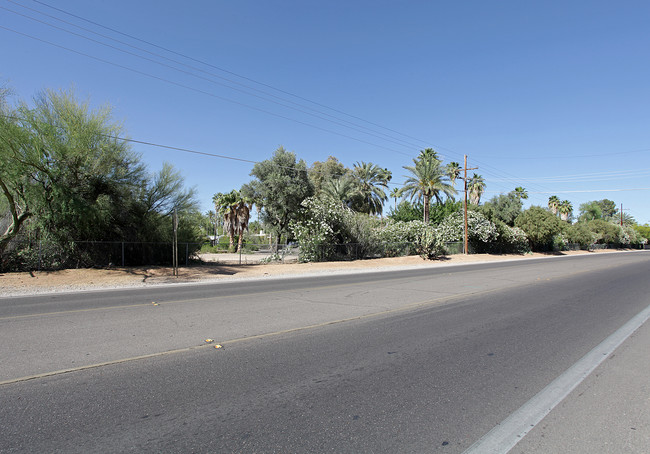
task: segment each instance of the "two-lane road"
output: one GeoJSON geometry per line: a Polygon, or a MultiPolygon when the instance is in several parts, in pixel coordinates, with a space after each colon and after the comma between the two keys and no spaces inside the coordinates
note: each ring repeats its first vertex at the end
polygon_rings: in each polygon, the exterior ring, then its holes
{"type": "Polygon", "coordinates": [[[619,328],[650,305],[650,254],[638,252],[508,262],[499,264],[165,288],[0,299],[1,361],[0,452],[381,452],[463,452],[619,328]],[[211,337],[225,347],[217,350],[203,341],[211,337]]]}

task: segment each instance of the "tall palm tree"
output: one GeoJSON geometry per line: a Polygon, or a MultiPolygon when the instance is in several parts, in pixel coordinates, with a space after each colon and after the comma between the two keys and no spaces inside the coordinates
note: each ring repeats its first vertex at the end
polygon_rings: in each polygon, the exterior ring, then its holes
{"type": "Polygon", "coordinates": [[[229,207],[224,216],[224,229],[229,232],[230,242],[230,247],[232,250],[234,243],[234,237],[238,235],[238,243],[235,251],[239,252],[242,246],[244,233],[248,228],[248,224],[250,217],[250,210],[252,205],[250,206],[243,200],[239,200],[239,201],[229,206],[229,207]]]}
{"type": "Polygon", "coordinates": [[[446,166],[448,176],[450,180],[452,186],[455,186],[455,182],[456,180],[459,176],[461,171],[461,167],[459,163],[457,162],[451,162],[446,166]]]}
{"type": "Polygon", "coordinates": [[[369,162],[358,162],[354,164],[352,173],[357,187],[357,195],[354,199],[351,207],[357,211],[369,214],[382,214],[383,202],[388,199],[383,189],[388,187],[388,182],[391,178],[391,172],[376,165],[369,162]]]}
{"type": "Polygon", "coordinates": [[[228,194],[217,193],[213,198],[216,212],[223,214],[224,224],[224,231],[228,233],[229,237],[230,249],[234,249],[234,238],[238,235],[238,242],[236,251],[241,250],[243,239],[243,234],[248,228],[252,203],[241,195],[238,190],[233,190],[228,194]]]}
{"type": "Polygon", "coordinates": [[[442,166],[440,161],[431,157],[427,158],[418,157],[420,159],[413,159],[414,166],[404,166],[411,174],[405,182],[399,194],[409,197],[413,200],[415,198],[423,200],[424,210],[424,222],[429,222],[429,209],[431,199],[435,199],[438,203],[442,202],[442,194],[446,195],[448,198],[452,198],[457,192],[449,182],[449,176],[444,166],[442,166]]]}
{"type": "Polygon", "coordinates": [[[561,220],[566,221],[568,221],[573,209],[571,202],[567,200],[565,200],[559,203],[558,211],[560,215],[561,220]]]}
{"type": "Polygon", "coordinates": [[[548,203],[548,207],[551,212],[555,215],[558,213],[561,201],[556,195],[549,197],[548,203]]]}
{"type": "Polygon", "coordinates": [[[516,187],[514,191],[515,192],[515,196],[522,200],[528,199],[528,193],[526,189],[522,187],[516,187]]]}
{"type": "Polygon", "coordinates": [[[481,175],[474,174],[468,182],[468,186],[467,186],[469,198],[471,204],[479,205],[481,197],[485,190],[486,185],[481,175]]]}

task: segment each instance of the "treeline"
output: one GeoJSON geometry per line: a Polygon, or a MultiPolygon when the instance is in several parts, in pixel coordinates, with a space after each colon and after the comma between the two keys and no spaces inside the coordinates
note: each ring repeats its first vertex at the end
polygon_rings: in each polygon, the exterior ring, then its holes
{"type": "MultiPolygon", "coordinates": [[[[179,216],[178,242],[201,243],[204,237],[197,227],[200,216],[194,190],[185,188],[182,176],[168,163],[158,172],[152,175],[126,142],[120,139],[124,134],[122,127],[112,119],[110,107],[91,109],[87,103],[78,101],[73,93],[64,91],[45,91],[34,98],[32,106],[22,101],[11,107],[6,91],[0,99],[0,266],[2,270],[35,269],[37,258],[50,257],[45,267],[55,268],[107,265],[111,259],[95,242],[119,242],[140,243],[139,250],[128,255],[129,265],[164,263],[172,259],[169,247],[161,245],[172,241],[171,213],[176,210],[179,216]]],[[[112,263],[120,264],[116,257],[112,263]]]]}
{"type": "MultiPolygon", "coordinates": [[[[293,153],[280,147],[271,158],[256,164],[251,173],[253,180],[227,196],[215,194],[215,211],[233,217],[243,213],[246,217],[253,206],[257,206],[264,229],[273,233],[275,239],[300,242],[301,260],[308,261],[398,255],[414,253],[430,258],[447,253],[446,244],[464,241],[462,203],[454,198],[460,193],[456,186],[461,179],[459,163],[444,164],[433,149],[423,149],[410,166],[402,166],[409,173],[404,184],[389,191],[391,172],[373,163],[357,162],[349,169],[332,156],[309,167],[293,153]],[[378,216],[385,213],[384,206],[391,198],[393,202],[385,218],[378,216]],[[243,212],[236,211],[235,206],[247,206],[243,212]]],[[[548,207],[533,206],[525,210],[523,201],[529,197],[525,188],[519,187],[506,194],[502,194],[480,203],[486,186],[482,176],[474,174],[468,181],[468,235],[470,252],[517,253],[587,248],[596,244],[620,247],[637,247],[646,243],[647,233],[628,215],[623,217],[623,226],[618,220],[614,202],[605,199],[581,205],[578,221],[574,223],[573,207],[570,201],[560,201],[555,195],[549,198],[548,207]]],[[[238,235],[240,245],[244,230],[230,231],[231,241],[238,235]]]]}

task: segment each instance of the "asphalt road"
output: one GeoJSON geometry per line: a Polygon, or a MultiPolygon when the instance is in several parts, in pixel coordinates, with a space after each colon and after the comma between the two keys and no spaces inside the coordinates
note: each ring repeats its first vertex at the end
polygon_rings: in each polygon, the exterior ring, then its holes
{"type": "Polygon", "coordinates": [[[463,452],[638,313],[650,306],[650,253],[634,252],[404,271],[161,288],[0,299],[0,452],[463,452]],[[224,347],[218,350],[203,340],[213,338],[224,347]]]}

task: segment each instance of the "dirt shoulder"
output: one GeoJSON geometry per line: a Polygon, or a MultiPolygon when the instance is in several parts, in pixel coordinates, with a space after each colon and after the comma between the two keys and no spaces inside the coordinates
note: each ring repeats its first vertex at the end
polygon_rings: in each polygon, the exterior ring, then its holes
{"type": "MultiPolygon", "coordinates": [[[[171,267],[138,267],[98,269],[74,269],[55,271],[8,273],[0,274],[0,296],[121,287],[133,287],[174,283],[201,282],[235,279],[339,272],[346,270],[355,271],[420,267],[435,267],[469,263],[509,260],[524,260],[532,258],[548,257],[553,255],[535,253],[522,255],[493,255],[489,254],[463,255],[453,255],[432,261],[426,261],[417,256],[375,259],[344,262],[303,263],[237,264],[206,262],[202,264],[179,268],[179,277],[173,277],[171,267]]],[[[573,251],[554,254],[564,256],[616,252],[614,249],[595,252],[573,251]]]]}

